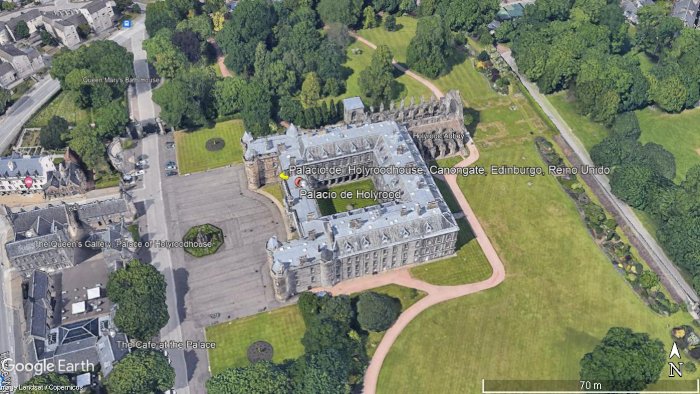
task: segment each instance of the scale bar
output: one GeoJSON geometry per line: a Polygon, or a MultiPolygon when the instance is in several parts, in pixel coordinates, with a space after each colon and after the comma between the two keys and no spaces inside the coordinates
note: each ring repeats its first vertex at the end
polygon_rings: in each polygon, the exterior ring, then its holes
{"type": "MultiPolygon", "coordinates": [[[[528,390],[504,391],[486,390],[485,385],[485,379],[482,379],[482,394],[557,394],[589,394],[599,392],[597,393],[618,394],[639,394],[640,391],[620,391],[596,390],[559,391],[544,391],[538,390],[534,391],[528,390]]],[[[692,391],[642,391],[645,394],[700,394],[700,379],[696,379],[696,388],[692,391]]]]}

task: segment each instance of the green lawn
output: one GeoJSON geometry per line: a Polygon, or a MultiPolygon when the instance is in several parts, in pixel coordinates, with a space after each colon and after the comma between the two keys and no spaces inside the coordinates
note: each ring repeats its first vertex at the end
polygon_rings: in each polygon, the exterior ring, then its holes
{"type": "Polygon", "coordinates": [[[547,96],[550,101],[584,145],[587,151],[607,136],[608,132],[605,126],[579,114],[575,106],[577,104],[571,98],[567,97],[568,92],[564,91],[551,95],[547,96]]]}
{"type": "MultiPolygon", "coordinates": [[[[458,182],[506,266],[506,280],[496,288],[443,303],[429,308],[408,325],[388,354],[380,375],[378,393],[423,393],[427,392],[464,393],[480,392],[481,379],[578,379],[580,357],[593,349],[611,326],[623,326],[646,332],[670,346],[669,330],[672,326],[693,321],[687,313],[680,312],[669,318],[660,317],[651,311],[628,286],[593,241],[584,226],[574,204],[552,177],[502,176],[460,177],[458,182]]],[[[516,96],[479,104],[480,120],[475,137],[481,153],[480,166],[508,164],[523,166],[544,166],[532,142],[536,135],[550,135],[550,131],[524,97],[516,96]]],[[[469,85],[460,87],[464,96],[478,94],[465,92],[469,85]]],[[[688,372],[683,378],[696,378],[688,372]]]]}
{"type": "Polygon", "coordinates": [[[47,125],[51,117],[55,115],[62,117],[72,124],[80,124],[90,122],[90,116],[88,111],[80,108],[76,104],[77,92],[67,91],[62,91],[48,103],[27,122],[26,127],[43,127],[47,125]]]}
{"type": "Polygon", "coordinates": [[[283,205],[283,193],[281,185],[278,183],[271,183],[273,184],[268,184],[262,187],[261,190],[262,190],[273,196],[280,204],[281,205],[283,205]]]}
{"type": "Polygon", "coordinates": [[[281,308],[209,327],[205,330],[207,340],[216,343],[216,348],[209,350],[209,357],[212,376],[230,367],[239,367],[248,365],[247,352],[249,345],[258,340],[263,340],[273,345],[273,361],[277,363],[300,356],[304,350],[300,341],[305,331],[305,325],[296,305],[292,305],[281,308]]]}
{"type": "Polygon", "coordinates": [[[675,156],[677,169],[676,181],[682,180],[689,168],[700,163],[700,109],[687,110],[679,114],[669,114],[659,110],[649,108],[636,112],[643,132],[639,140],[643,143],[652,142],[662,145],[675,156]]]}
{"type": "MultiPolygon", "coordinates": [[[[359,78],[361,71],[368,67],[371,61],[371,57],[374,50],[359,42],[355,42],[348,47],[347,54],[348,59],[344,65],[353,71],[346,81],[346,91],[341,95],[324,99],[323,101],[329,101],[333,98],[336,102],[345,98],[357,96],[362,97],[364,102],[370,102],[361,93],[359,85],[359,78]],[[353,53],[353,49],[359,49],[361,53],[353,53]]],[[[399,100],[406,97],[418,97],[422,96],[429,97],[430,91],[423,85],[394,68],[394,76],[397,82],[395,96],[394,100],[399,100]]]]}
{"type": "Polygon", "coordinates": [[[467,57],[463,52],[456,52],[450,60],[451,67],[448,73],[440,77],[433,82],[444,92],[455,89],[459,90],[464,101],[465,106],[470,107],[480,107],[488,105],[490,101],[497,100],[502,97],[492,89],[489,82],[484,75],[475,70],[473,59],[467,57]]]}
{"type": "Polygon", "coordinates": [[[213,128],[201,129],[191,132],[179,131],[175,133],[175,139],[178,165],[181,174],[197,172],[241,162],[243,153],[240,141],[244,131],[244,127],[241,120],[230,120],[223,122],[217,123],[213,128]],[[216,137],[221,138],[226,142],[222,150],[215,151],[208,151],[205,145],[208,140],[216,137]]]}
{"type": "Polygon", "coordinates": [[[337,193],[337,198],[331,199],[318,199],[317,202],[322,215],[324,216],[346,211],[353,209],[361,208],[377,204],[378,202],[373,199],[355,198],[355,191],[371,191],[375,190],[371,179],[364,179],[358,181],[342,184],[329,188],[329,191],[337,193]],[[351,192],[353,197],[354,198],[340,198],[342,192],[351,192]]]}
{"type": "Polygon", "coordinates": [[[457,244],[457,255],[443,260],[414,267],[410,272],[413,277],[435,285],[451,286],[478,282],[486,279],[490,277],[492,273],[492,269],[481,248],[475,239],[467,221],[464,219],[457,219],[460,229],[457,244]]]}
{"type": "Polygon", "coordinates": [[[394,58],[400,63],[405,63],[408,44],[415,34],[417,25],[417,19],[409,16],[397,17],[396,22],[400,29],[392,32],[387,31],[383,25],[376,28],[359,30],[358,34],[376,45],[387,45],[390,49],[394,58]]]}

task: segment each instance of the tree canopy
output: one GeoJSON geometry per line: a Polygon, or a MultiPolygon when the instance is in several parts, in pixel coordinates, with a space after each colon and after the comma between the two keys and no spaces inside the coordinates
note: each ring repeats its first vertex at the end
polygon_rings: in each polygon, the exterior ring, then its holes
{"type": "Polygon", "coordinates": [[[208,392],[214,394],[222,393],[231,394],[248,394],[291,393],[291,385],[287,374],[278,366],[267,361],[260,361],[251,364],[245,367],[234,368],[230,368],[221,373],[215,375],[207,381],[206,387],[208,392]]]}
{"type": "Polygon", "coordinates": [[[106,380],[105,385],[109,392],[113,394],[150,393],[163,392],[173,387],[175,380],[175,371],[169,363],[167,358],[163,353],[156,351],[139,349],[130,353],[117,363],[106,380]]]}
{"type": "Polygon", "coordinates": [[[386,295],[373,292],[364,292],[359,295],[357,303],[357,319],[363,329],[377,332],[386,330],[394,323],[401,311],[401,304],[399,300],[386,295]]]}
{"type": "Polygon", "coordinates": [[[156,335],[169,319],[169,315],[166,303],[166,285],[164,277],[156,268],[149,264],[145,264],[133,259],[124,269],[117,270],[110,275],[107,287],[107,293],[110,300],[118,305],[115,317],[115,324],[130,337],[142,340],[147,340],[156,335]]]}
{"type": "Polygon", "coordinates": [[[410,68],[431,78],[435,78],[446,69],[447,65],[446,59],[449,57],[449,48],[447,36],[441,16],[433,16],[423,17],[418,20],[416,33],[410,42],[407,51],[407,63],[410,68]]]}
{"type": "Polygon", "coordinates": [[[41,128],[40,133],[40,142],[41,146],[47,149],[57,150],[65,147],[66,143],[64,139],[69,129],[69,123],[64,118],[54,115],[49,120],[47,126],[41,128]]]}
{"type": "Polygon", "coordinates": [[[387,104],[393,97],[396,87],[396,82],[393,75],[394,68],[392,62],[393,57],[388,46],[384,45],[380,45],[373,53],[369,66],[360,73],[359,84],[361,92],[363,95],[371,100],[371,104],[377,107],[382,103],[387,104]]]}
{"type": "Polygon", "coordinates": [[[66,375],[61,375],[55,372],[49,372],[44,374],[32,376],[29,380],[22,384],[15,392],[20,393],[56,394],[77,394],[78,390],[63,389],[61,390],[51,389],[51,387],[70,387],[73,385],[66,375]]]}
{"type": "Polygon", "coordinates": [[[612,327],[592,352],[588,353],[582,358],[580,376],[581,380],[606,382],[606,389],[618,391],[640,391],[645,389],[648,384],[656,382],[665,363],[665,355],[663,343],[658,340],[653,340],[645,333],[635,333],[630,328],[612,327]]]}

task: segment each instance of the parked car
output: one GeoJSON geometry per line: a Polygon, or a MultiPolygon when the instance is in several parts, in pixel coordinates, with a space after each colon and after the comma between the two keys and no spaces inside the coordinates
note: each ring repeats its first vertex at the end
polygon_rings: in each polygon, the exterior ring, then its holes
{"type": "Polygon", "coordinates": [[[148,164],[148,160],[146,159],[142,159],[140,160],[135,164],[139,166],[144,166],[148,164]]]}
{"type": "Polygon", "coordinates": [[[178,175],[178,172],[177,171],[173,171],[171,170],[166,172],[166,176],[173,176],[178,175]]]}
{"type": "Polygon", "coordinates": [[[145,174],[145,170],[141,169],[136,171],[132,174],[135,176],[141,176],[145,174]]]}
{"type": "Polygon", "coordinates": [[[166,149],[173,149],[175,147],[175,143],[171,141],[170,142],[166,142],[166,149]]]}

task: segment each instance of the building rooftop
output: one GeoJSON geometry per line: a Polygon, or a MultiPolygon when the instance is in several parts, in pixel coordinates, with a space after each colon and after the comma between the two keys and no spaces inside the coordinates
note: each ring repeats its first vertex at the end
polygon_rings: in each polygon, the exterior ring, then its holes
{"type": "MultiPolygon", "coordinates": [[[[22,156],[15,154],[15,155],[0,158],[0,179],[23,178],[27,176],[40,176],[45,177],[49,172],[54,170],[55,166],[49,156],[22,156]]],[[[26,53],[20,51],[24,56],[26,53]]],[[[2,49],[6,48],[8,46],[3,46],[2,49]]]]}
{"type": "Polygon", "coordinates": [[[698,13],[700,9],[700,0],[679,0],[674,3],[671,15],[678,18],[682,20],[686,26],[690,27],[694,27],[696,25],[696,21],[698,17],[698,13]]]}
{"type": "Polygon", "coordinates": [[[261,154],[279,154],[281,169],[287,171],[292,166],[306,166],[346,156],[368,153],[372,155],[372,166],[397,169],[416,168],[420,170],[399,174],[391,170],[372,177],[382,185],[383,190],[400,192],[401,196],[397,201],[387,201],[373,206],[321,217],[316,200],[303,196],[300,188],[295,186],[295,175],[283,182],[288,209],[293,212],[298,220],[301,239],[282,244],[272,239],[267,248],[273,251],[273,271],[280,271],[291,265],[296,266],[315,261],[329,251],[338,250],[340,258],[364,250],[420,238],[427,234],[436,235],[453,231],[457,225],[406,128],[393,121],[387,121],[357,126],[345,126],[300,133],[292,124],[285,134],[254,140],[247,138],[246,160],[261,154]]]}
{"type": "Polygon", "coordinates": [[[106,286],[110,272],[108,265],[99,255],[55,275],[60,278],[61,290],[60,304],[62,311],[62,324],[83,320],[87,318],[109,314],[113,304],[106,295],[106,286]]]}
{"type": "Polygon", "coordinates": [[[345,110],[349,110],[364,109],[364,105],[360,98],[358,97],[351,97],[343,100],[343,107],[345,110]]]}

